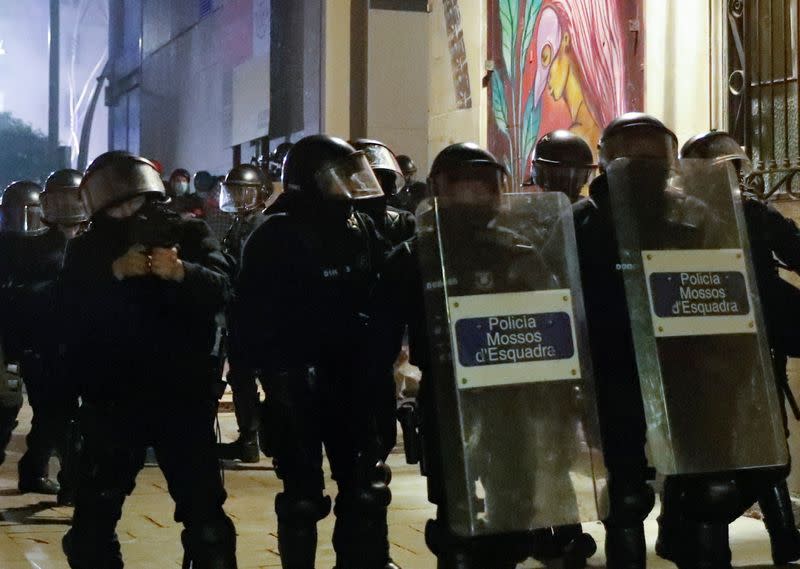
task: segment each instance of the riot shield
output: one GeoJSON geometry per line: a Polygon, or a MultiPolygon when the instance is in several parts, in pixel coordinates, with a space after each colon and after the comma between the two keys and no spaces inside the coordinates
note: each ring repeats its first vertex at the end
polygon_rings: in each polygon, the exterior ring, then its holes
{"type": "Polygon", "coordinates": [[[782,465],[788,460],[780,410],[736,176],[731,163],[708,160],[682,160],[673,170],[650,160],[616,159],[607,170],[610,195],[648,427],[648,440],[652,462],[662,474],[687,474],[717,472],[782,465]]]}
{"type": "Polygon", "coordinates": [[[509,533],[602,519],[600,494],[605,488],[605,471],[602,458],[571,207],[565,195],[556,193],[504,194],[495,205],[471,205],[432,197],[418,208],[418,244],[421,270],[425,285],[429,362],[423,371],[424,406],[434,406],[433,415],[423,427],[426,447],[437,458],[440,480],[433,483],[444,492],[438,503],[451,531],[463,537],[509,533]]]}

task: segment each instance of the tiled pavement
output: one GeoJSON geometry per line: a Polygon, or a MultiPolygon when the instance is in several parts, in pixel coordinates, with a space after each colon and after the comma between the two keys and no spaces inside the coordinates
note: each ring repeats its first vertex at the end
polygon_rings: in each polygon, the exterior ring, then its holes
{"type": "MultiPolygon", "coordinates": [[[[24,434],[29,430],[30,410],[26,405],[21,415],[21,422],[10,445],[8,461],[0,468],[0,569],[68,569],[60,548],[60,540],[68,526],[72,509],[55,507],[53,502],[36,495],[18,495],[16,488],[16,464],[24,448],[24,434]]],[[[139,476],[136,490],[126,504],[119,531],[126,566],[133,569],[160,569],[180,566],[182,552],[179,542],[180,527],[172,520],[172,505],[162,476],[157,467],[146,467],[139,476]]],[[[281,566],[277,551],[276,524],[271,502],[280,485],[265,458],[258,465],[233,467],[225,472],[229,498],[225,508],[234,520],[238,534],[238,557],[240,569],[251,569],[281,566]]],[[[394,454],[389,461],[394,473],[392,488],[394,498],[390,513],[390,533],[393,557],[403,569],[435,569],[435,560],[425,546],[422,532],[426,520],[434,513],[425,496],[425,482],[418,475],[417,468],[405,465],[402,454],[394,454]]],[[[733,524],[731,537],[735,566],[771,567],[766,534],[760,521],[744,518],[733,524]]],[[[330,516],[321,523],[317,566],[323,569],[334,565],[334,557],[329,540],[334,519],[330,516]]],[[[654,569],[672,566],[652,554],[655,537],[655,514],[646,522],[650,555],[648,566],[654,569]]],[[[221,413],[223,439],[230,440],[236,431],[232,413],[221,413]]],[[[586,524],[585,529],[594,535],[598,543],[602,543],[603,533],[600,524],[586,524]]],[[[593,567],[604,567],[603,548],[589,563],[593,567]]]]}

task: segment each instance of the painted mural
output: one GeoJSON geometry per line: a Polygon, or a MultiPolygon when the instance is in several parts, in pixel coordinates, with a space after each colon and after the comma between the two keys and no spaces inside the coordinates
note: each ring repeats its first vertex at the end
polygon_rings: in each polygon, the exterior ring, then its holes
{"type": "Polygon", "coordinates": [[[559,128],[568,129],[584,138],[595,150],[603,127],[618,114],[641,108],[643,85],[641,22],[641,0],[489,0],[489,57],[494,63],[494,71],[491,75],[489,103],[489,148],[505,164],[512,176],[515,189],[529,175],[531,154],[537,140],[546,133],[559,128]]]}

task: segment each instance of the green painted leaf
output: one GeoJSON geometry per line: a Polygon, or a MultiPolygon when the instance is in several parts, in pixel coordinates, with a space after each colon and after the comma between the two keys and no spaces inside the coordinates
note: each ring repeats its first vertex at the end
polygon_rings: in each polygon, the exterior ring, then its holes
{"type": "Polygon", "coordinates": [[[502,80],[500,72],[496,71],[492,75],[492,107],[496,123],[499,129],[503,132],[507,134],[509,129],[508,116],[508,109],[506,100],[504,80],[502,80]]]}
{"type": "Polygon", "coordinates": [[[541,120],[542,108],[541,104],[534,107],[534,102],[535,98],[534,93],[531,93],[528,98],[523,119],[522,154],[521,159],[523,162],[528,160],[538,137],[541,120]]]}
{"type": "Polygon", "coordinates": [[[519,66],[521,75],[525,67],[527,54],[529,50],[536,21],[542,5],[543,0],[528,0],[525,12],[522,36],[521,37],[521,52],[519,66]]]}
{"type": "Polygon", "coordinates": [[[510,75],[515,73],[516,67],[515,62],[517,33],[518,29],[519,11],[519,0],[499,0],[499,14],[501,26],[502,40],[502,48],[505,65],[510,75]]]}

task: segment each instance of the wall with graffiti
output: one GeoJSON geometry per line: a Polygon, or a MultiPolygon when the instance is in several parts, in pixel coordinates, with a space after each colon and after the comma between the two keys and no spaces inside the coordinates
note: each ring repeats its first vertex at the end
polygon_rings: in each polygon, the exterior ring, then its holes
{"type": "Polygon", "coordinates": [[[529,174],[531,153],[537,140],[546,133],[559,128],[568,129],[581,136],[595,149],[604,125],[616,116],[629,110],[641,110],[643,105],[643,33],[642,0],[488,0],[488,40],[489,58],[495,64],[490,79],[488,141],[490,150],[506,164],[516,188],[529,174]]]}

